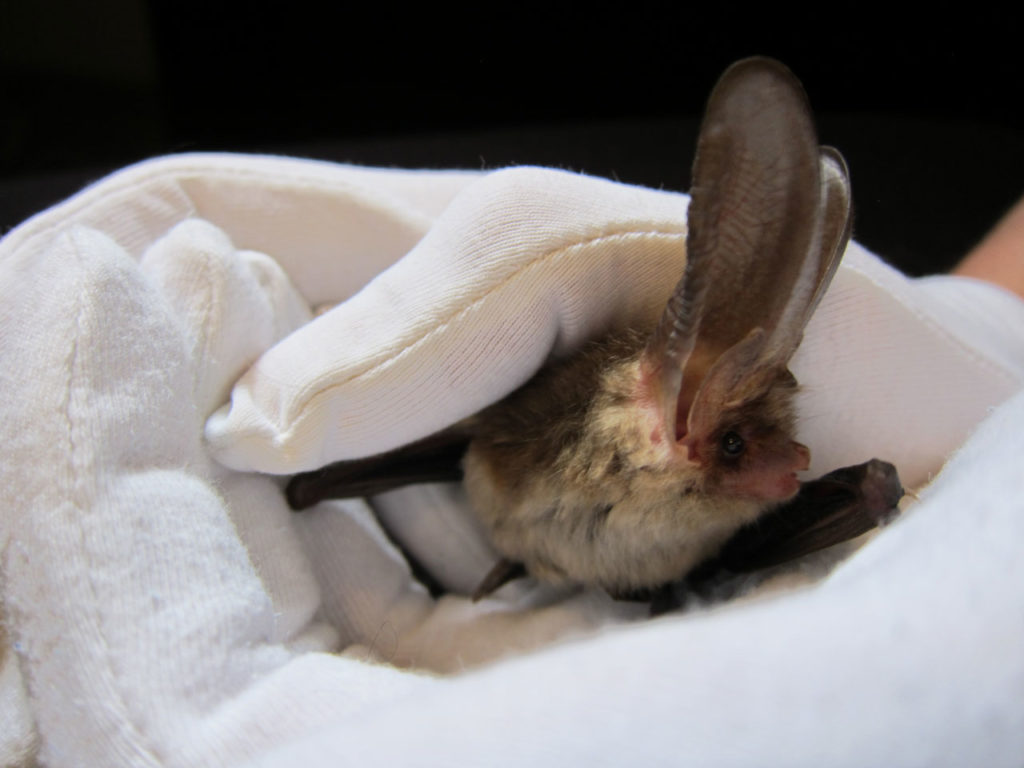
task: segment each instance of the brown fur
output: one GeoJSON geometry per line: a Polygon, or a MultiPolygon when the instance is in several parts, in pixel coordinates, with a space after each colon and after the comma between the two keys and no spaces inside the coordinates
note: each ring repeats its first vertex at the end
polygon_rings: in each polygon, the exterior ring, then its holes
{"type": "Polygon", "coordinates": [[[661,428],[657,410],[642,398],[641,358],[646,337],[631,331],[596,342],[571,360],[547,370],[518,392],[478,416],[478,430],[464,461],[465,482],[470,501],[503,556],[523,563],[531,574],[547,580],[597,584],[615,593],[655,585],[678,577],[717,548],[735,529],[755,516],[766,506],[758,500],[720,497],[711,475],[686,457],[674,441],[650,439],[661,428]]]}

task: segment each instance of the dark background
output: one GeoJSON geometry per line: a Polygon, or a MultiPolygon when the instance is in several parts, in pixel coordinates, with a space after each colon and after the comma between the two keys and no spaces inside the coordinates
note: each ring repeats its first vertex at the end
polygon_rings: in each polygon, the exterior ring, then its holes
{"type": "Polygon", "coordinates": [[[132,0],[0,0],[0,225],[3,231],[117,167],[157,154],[207,150],[280,153],[365,164],[421,168],[493,168],[520,163],[551,165],[655,187],[686,190],[698,118],[713,81],[732,60],[756,53],[779,57],[803,80],[818,118],[821,140],[841,148],[851,168],[857,214],[854,236],[902,269],[917,274],[949,269],[1024,191],[1024,70],[1018,24],[1005,12],[960,6],[958,16],[894,17],[898,7],[829,6],[787,18],[774,7],[755,15],[731,6],[716,11],[626,2],[613,7],[497,5],[444,14],[440,7],[344,4],[175,2],[132,0]]]}

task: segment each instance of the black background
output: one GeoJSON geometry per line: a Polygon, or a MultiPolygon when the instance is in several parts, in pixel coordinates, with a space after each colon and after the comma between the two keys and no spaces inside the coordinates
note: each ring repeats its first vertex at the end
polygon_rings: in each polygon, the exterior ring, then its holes
{"type": "Polygon", "coordinates": [[[854,187],[857,239],[903,269],[918,274],[949,269],[1024,191],[1024,69],[1017,22],[1006,11],[958,6],[958,15],[894,16],[900,8],[826,5],[814,13],[784,15],[778,8],[701,10],[684,6],[622,3],[613,7],[493,5],[452,12],[439,7],[346,4],[170,2],[132,0],[0,1],[0,225],[3,231],[113,169],[149,156],[172,152],[214,150],[281,153],[365,164],[421,168],[492,168],[521,163],[550,165],[654,187],[686,190],[698,117],[715,78],[731,61],[754,53],[779,57],[802,79],[816,112],[821,140],[840,148],[850,165],[854,187]]]}

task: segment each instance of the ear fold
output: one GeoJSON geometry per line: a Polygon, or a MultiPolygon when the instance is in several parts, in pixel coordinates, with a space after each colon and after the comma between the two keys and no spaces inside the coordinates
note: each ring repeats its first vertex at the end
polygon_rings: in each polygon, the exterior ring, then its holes
{"type": "Polygon", "coordinates": [[[809,298],[804,298],[800,291],[794,290],[785,311],[772,331],[772,336],[766,350],[782,364],[786,364],[801,342],[803,330],[831,282],[842,258],[851,235],[852,221],[852,196],[847,166],[841,154],[832,147],[820,147],[820,200],[817,216],[819,220],[820,234],[804,264],[805,271],[799,280],[812,290],[809,298]]]}
{"type": "Polygon", "coordinates": [[[850,232],[850,194],[847,170],[838,151],[819,148],[806,97],[799,82],[783,65],[770,59],[754,58],[739,62],[726,70],[710,96],[697,145],[688,222],[687,267],[647,347],[645,358],[649,370],[655,371],[667,429],[683,424],[704,378],[724,354],[748,338],[755,328],[765,329],[754,356],[749,345],[728,357],[727,376],[720,367],[708,403],[725,398],[724,383],[745,378],[741,367],[785,366],[799,343],[806,322],[835,272],[850,232]]]}
{"type": "Polygon", "coordinates": [[[822,185],[822,215],[821,266],[816,280],[817,290],[806,312],[804,326],[831,282],[845,251],[851,235],[853,217],[852,208],[852,193],[848,168],[842,155],[834,147],[824,146],[821,150],[820,162],[822,185]]]}
{"type": "Polygon", "coordinates": [[[692,401],[685,425],[677,425],[677,435],[708,435],[716,427],[719,415],[728,408],[738,406],[754,398],[771,384],[777,372],[774,367],[758,366],[763,357],[767,338],[762,329],[756,328],[744,339],[727,350],[718,357],[702,379],[692,401]]]}

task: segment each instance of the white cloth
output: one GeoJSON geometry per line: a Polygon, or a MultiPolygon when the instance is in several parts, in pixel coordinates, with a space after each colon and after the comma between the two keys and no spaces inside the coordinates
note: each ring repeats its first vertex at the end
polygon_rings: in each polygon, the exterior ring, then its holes
{"type": "Polygon", "coordinates": [[[47,765],[623,764],[1017,764],[1024,747],[1024,568],[1016,550],[1024,532],[1024,394],[1024,308],[1016,298],[983,283],[944,277],[908,280],[853,243],[793,365],[801,384],[801,439],[813,449],[812,474],[877,456],[896,462],[907,485],[926,485],[919,503],[820,582],[715,609],[646,622],[642,609],[593,593],[564,593],[523,582],[476,606],[453,594],[435,602],[416,582],[380,522],[452,589],[465,592],[493,558],[452,486],[413,487],[364,502],[333,502],[295,516],[281,498],[282,474],[392,447],[440,428],[515,388],[552,354],[563,354],[609,325],[656,312],[681,271],[687,198],[543,169],[512,169],[489,174],[376,170],[276,158],[191,155],[154,160],[119,172],[10,232],[0,244],[0,445],[0,583],[10,639],[0,669],[0,762],[14,764],[33,751],[47,765]],[[343,302],[311,322],[312,306],[343,302]]]}

